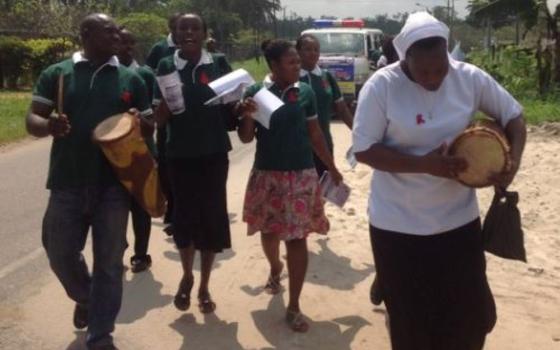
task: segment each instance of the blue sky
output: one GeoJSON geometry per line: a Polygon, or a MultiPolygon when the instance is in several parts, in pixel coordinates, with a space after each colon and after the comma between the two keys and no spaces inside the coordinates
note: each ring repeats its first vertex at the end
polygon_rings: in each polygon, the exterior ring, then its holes
{"type": "MultiPolygon", "coordinates": [[[[307,16],[318,17],[323,14],[341,17],[346,17],[350,16],[357,17],[372,17],[376,15],[385,13],[392,14],[400,12],[410,12],[417,11],[426,7],[431,8],[438,5],[446,5],[448,0],[281,0],[282,6],[287,6],[286,12],[288,16],[292,10],[301,16],[307,16]],[[417,2],[420,6],[416,6],[417,2]]],[[[469,0],[455,0],[455,7],[460,16],[464,16],[466,13],[465,7],[469,0]]]]}
{"type": "MultiPolygon", "coordinates": [[[[392,14],[400,12],[412,12],[420,10],[426,7],[431,8],[438,5],[447,6],[447,0],[280,0],[283,6],[287,6],[286,11],[286,16],[290,16],[291,10],[301,16],[308,17],[306,16],[318,17],[322,15],[328,15],[340,17],[372,17],[376,15],[385,13],[392,14]],[[417,3],[421,6],[416,5],[417,3]]],[[[462,18],[467,14],[466,7],[469,0],[455,0],[455,9],[462,18]]],[[[560,3],[560,0],[548,0],[550,7],[560,3]]]]}

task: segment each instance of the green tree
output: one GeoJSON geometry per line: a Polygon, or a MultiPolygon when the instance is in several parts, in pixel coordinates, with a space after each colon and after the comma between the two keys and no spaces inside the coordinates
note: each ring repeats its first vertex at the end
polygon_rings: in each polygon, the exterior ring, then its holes
{"type": "Polygon", "coordinates": [[[128,29],[135,37],[137,41],[137,52],[136,57],[142,63],[153,44],[157,41],[165,37],[167,33],[167,19],[161,17],[155,14],[145,13],[131,13],[125,17],[118,19],[118,23],[128,29]]]}

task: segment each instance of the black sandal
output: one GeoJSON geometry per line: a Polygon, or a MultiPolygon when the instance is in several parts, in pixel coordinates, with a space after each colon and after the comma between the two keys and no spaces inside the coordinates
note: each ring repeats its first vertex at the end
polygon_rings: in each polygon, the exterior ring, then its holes
{"type": "Polygon", "coordinates": [[[198,306],[201,313],[206,314],[214,312],[216,308],[216,305],[211,298],[210,294],[209,293],[205,293],[198,296],[199,304],[198,306]]]}
{"type": "Polygon", "coordinates": [[[189,309],[190,305],[190,295],[194,282],[194,276],[193,278],[187,279],[183,278],[180,283],[178,290],[174,298],[174,304],[177,309],[181,311],[185,311],[189,309]]]}

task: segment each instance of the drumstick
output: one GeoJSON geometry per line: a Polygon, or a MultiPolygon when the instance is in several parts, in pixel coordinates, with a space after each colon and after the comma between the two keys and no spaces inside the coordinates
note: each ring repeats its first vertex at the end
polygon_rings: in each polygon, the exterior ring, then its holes
{"type": "Polygon", "coordinates": [[[64,77],[63,73],[61,73],[58,78],[58,86],[57,105],[57,112],[58,116],[62,115],[63,113],[63,104],[64,84],[64,77]]]}

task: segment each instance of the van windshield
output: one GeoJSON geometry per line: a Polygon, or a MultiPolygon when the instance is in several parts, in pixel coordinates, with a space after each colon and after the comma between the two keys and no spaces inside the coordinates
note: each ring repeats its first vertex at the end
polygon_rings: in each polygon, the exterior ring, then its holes
{"type": "Polygon", "coordinates": [[[321,48],[321,55],[342,55],[365,56],[364,37],[363,33],[338,33],[328,32],[324,33],[316,32],[312,34],[319,40],[321,48]]]}

